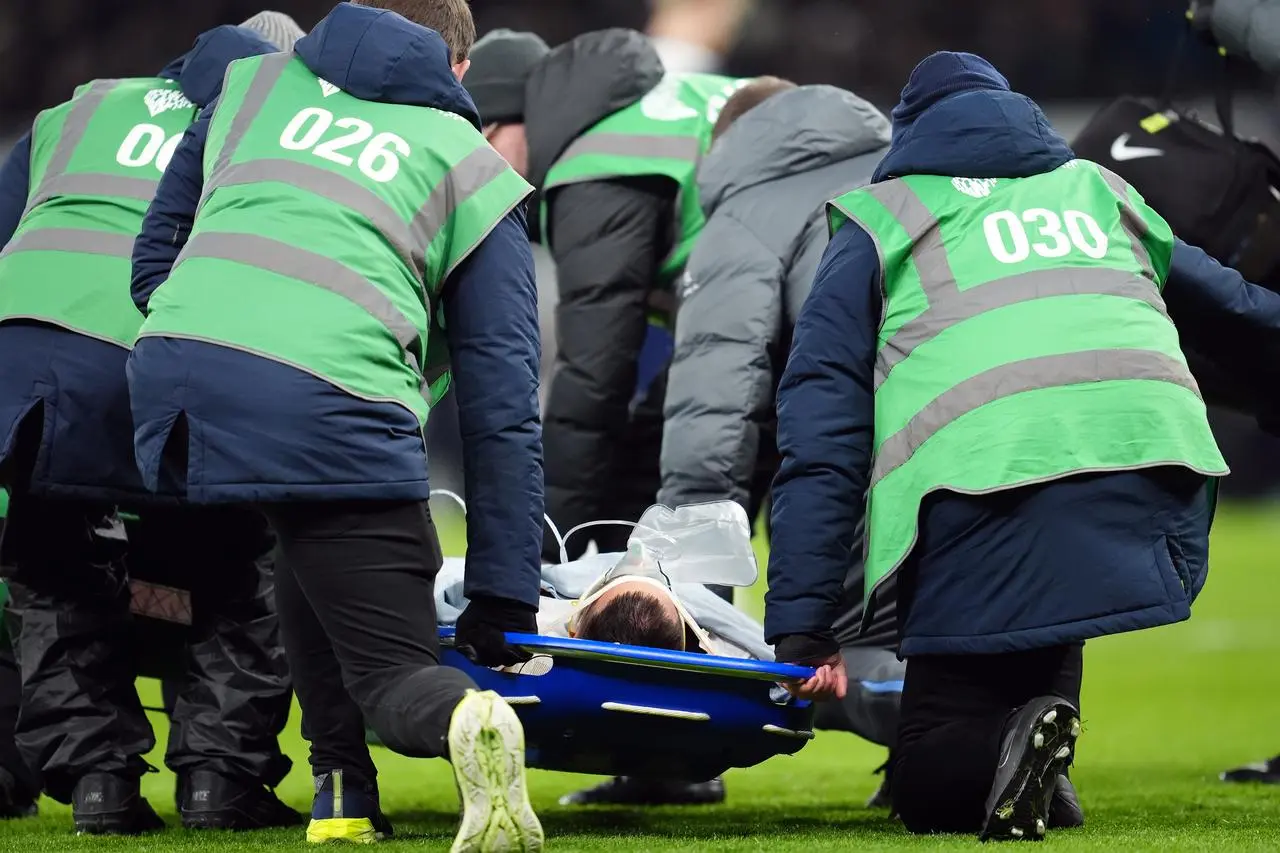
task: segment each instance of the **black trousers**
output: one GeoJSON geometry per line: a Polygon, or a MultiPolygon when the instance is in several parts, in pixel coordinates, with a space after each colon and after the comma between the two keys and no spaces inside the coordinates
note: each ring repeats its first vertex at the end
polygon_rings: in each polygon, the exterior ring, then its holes
{"type": "Polygon", "coordinates": [[[0,768],[12,776],[17,787],[11,794],[14,802],[33,799],[38,795],[40,788],[38,781],[29,769],[19,753],[14,739],[21,697],[21,678],[8,638],[0,636],[0,768]]]}
{"type": "Polygon", "coordinates": [[[17,745],[28,766],[39,775],[47,795],[68,803],[76,782],[87,773],[104,772],[139,777],[149,768],[143,757],[156,742],[137,695],[136,621],[131,612],[129,565],[167,562],[191,582],[192,622],[185,654],[186,672],[175,705],[165,763],[177,773],[201,768],[274,786],[286,775],[291,763],[279,750],[277,736],[287,721],[290,698],[288,675],[275,633],[266,560],[272,544],[264,519],[252,511],[235,509],[158,508],[146,510],[140,523],[128,533],[111,506],[37,497],[19,486],[13,493],[0,555],[12,582],[7,623],[21,671],[22,693],[16,732],[17,745]]]}
{"type": "Polygon", "coordinates": [[[311,764],[315,775],[338,768],[372,783],[377,775],[365,744],[365,723],[394,751],[413,757],[447,756],[447,734],[452,711],[474,682],[460,670],[439,666],[440,654],[433,585],[442,562],[440,545],[426,502],[362,502],[279,504],[265,509],[280,542],[277,557],[277,602],[284,640],[302,713],[303,734],[311,743],[311,764]]]}
{"type": "Polygon", "coordinates": [[[894,755],[892,794],[894,805],[908,830],[917,833],[951,832],[977,833],[985,820],[985,806],[999,761],[1003,727],[1013,712],[1033,698],[1054,694],[1079,707],[1083,660],[1081,644],[999,655],[951,656],[913,656],[907,661],[897,748],[894,755]]]}

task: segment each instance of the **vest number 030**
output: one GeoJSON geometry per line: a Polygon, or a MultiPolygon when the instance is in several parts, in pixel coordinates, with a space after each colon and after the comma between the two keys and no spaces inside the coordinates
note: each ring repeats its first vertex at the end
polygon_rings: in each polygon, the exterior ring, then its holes
{"type": "Polygon", "coordinates": [[[1009,210],[1000,210],[986,216],[983,221],[983,230],[990,252],[997,261],[1006,264],[1014,264],[1027,260],[1032,252],[1044,258],[1059,258],[1067,256],[1074,249],[1093,259],[1100,259],[1106,256],[1108,249],[1108,237],[1093,217],[1079,210],[1066,210],[1060,214],[1045,208],[1032,208],[1017,214],[1009,210]],[[1026,225],[1034,226],[1037,239],[1032,240],[1028,235],[1026,225]]]}
{"type": "Polygon", "coordinates": [[[365,176],[379,183],[391,181],[398,174],[400,158],[410,155],[409,144],[398,135],[389,132],[375,133],[372,125],[362,119],[351,117],[336,118],[330,111],[318,107],[308,107],[297,113],[282,132],[279,143],[286,150],[303,151],[310,150],[313,155],[344,166],[350,166],[354,163],[365,176]],[[350,132],[322,142],[322,138],[332,126],[350,132]],[[362,147],[354,157],[342,152],[363,143],[362,147]]]}

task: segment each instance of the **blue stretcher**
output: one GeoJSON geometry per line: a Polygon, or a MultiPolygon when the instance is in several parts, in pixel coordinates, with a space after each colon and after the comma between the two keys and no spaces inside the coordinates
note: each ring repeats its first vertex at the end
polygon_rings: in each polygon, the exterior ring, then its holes
{"type": "Polygon", "coordinates": [[[453,628],[440,629],[444,664],[466,671],[482,689],[493,690],[506,699],[520,717],[525,731],[528,767],[600,775],[658,776],[699,781],[715,778],[729,768],[754,766],[776,755],[797,753],[812,737],[813,703],[793,699],[776,682],[810,677],[814,671],[802,666],[527,634],[508,634],[509,641],[537,656],[522,674],[499,672],[473,664],[453,648],[453,628]]]}

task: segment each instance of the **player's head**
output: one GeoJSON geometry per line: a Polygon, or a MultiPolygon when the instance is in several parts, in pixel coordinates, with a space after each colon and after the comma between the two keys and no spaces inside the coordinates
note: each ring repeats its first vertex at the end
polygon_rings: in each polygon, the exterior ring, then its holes
{"type": "Polygon", "coordinates": [[[764,76],[756,79],[733,94],[725,104],[713,128],[712,135],[713,143],[721,137],[737,119],[755,107],[777,94],[798,87],[794,82],[773,76],[764,76]]]}
{"type": "Polygon", "coordinates": [[[676,650],[684,650],[686,646],[686,629],[681,614],[669,593],[643,580],[622,580],[612,585],[583,607],[574,620],[574,634],[576,638],[636,646],[676,650]]]}
{"type": "Polygon", "coordinates": [[[473,69],[465,84],[474,101],[482,121],[486,138],[517,172],[528,176],[528,156],[525,129],[525,99],[526,85],[534,69],[550,52],[548,45],[535,33],[498,29],[488,33],[476,43],[472,53],[473,69]]]}
{"type": "Polygon", "coordinates": [[[468,0],[355,0],[356,5],[383,9],[397,13],[412,22],[436,31],[443,39],[448,47],[455,76],[461,80],[468,70],[471,52],[476,39],[476,30],[468,0]]]}

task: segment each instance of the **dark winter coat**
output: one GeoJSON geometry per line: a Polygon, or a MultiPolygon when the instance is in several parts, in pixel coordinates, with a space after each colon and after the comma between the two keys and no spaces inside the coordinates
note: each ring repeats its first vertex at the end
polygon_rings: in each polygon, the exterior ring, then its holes
{"type": "MultiPolygon", "coordinates": [[[[33,464],[31,490],[39,494],[110,501],[134,501],[148,498],[134,462],[133,433],[125,374],[127,351],[115,345],[43,324],[7,323],[0,328],[0,461],[18,452],[22,469],[33,464]],[[30,417],[42,417],[42,430],[18,447],[18,427],[30,417]]],[[[200,107],[217,97],[227,65],[235,59],[273,52],[276,48],[249,29],[223,25],[200,36],[192,50],[166,67],[159,76],[178,80],[185,96],[200,107]]],[[[30,133],[17,143],[0,172],[0,247],[8,242],[19,224],[29,191],[30,133]]]]}
{"type": "MultiPolygon", "coordinates": [[[[1202,478],[1174,469],[1083,476],[979,497],[937,492],[920,509],[920,536],[898,582],[903,655],[998,653],[1067,643],[1184,620],[1205,579],[1211,504],[1202,478]]],[[[801,316],[779,394],[779,444],[784,459],[775,487],[765,634],[772,642],[791,636],[830,637],[850,548],[862,517],[873,446],[873,364],[881,315],[880,264],[873,241],[859,226],[848,223],[832,238],[801,316]]],[[[877,170],[876,181],[913,173],[1014,179],[1051,171],[1074,156],[1032,101],[1014,92],[985,60],[966,54],[936,54],[916,68],[895,110],[892,148],[877,170]]],[[[1280,296],[1247,283],[1197,249],[1178,242],[1164,292],[1167,308],[1185,341],[1207,348],[1224,365],[1280,361],[1280,296]]]]}
{"type": "MultiPolygon", "coordinates": [[[[670,336],[647,324],[648,301],[675,234],[675,201],[680,187],[667,178],[622,178],[578,183],[552,190],[547,197],[547,217],[540,225],[556,263],[559,299],[555,314],[557,345],[544,416],[547,512],[563,532],[584,521],[632,516],[631,521],[654,499],[657,489],[663,382],[661,375],[670,354],[670,336]]],[[[606,117],[640,100],[665,74],[659,55],[645,36],[632,30],[612,29],[583,35],[553,50],[532,73],[526,89],[526,119],[531,183],[540,188],[551,166],[577,137],[606,117]]],[[[620,550],[627,534],[605,528],[570,541],[572,558],[594,537],[604,550],[620,550]]],[[[550,540],[544,556],[559,561],[550,540]]]]}
{"type": "MultiPolygon", "coordinates": [[[[226,347],[185,339],[146,337],[137,344],[129,364],[138,463],[149,488],[181,488],[193,502],[212,503],[427,499],[429,490],[425,441],[415,416],[400,405],[361,400],[301,370],[226,347]],[[181,418],[187,432],[174,431],[181,418]]],[[[468,593],[537,603],[537,568],[543,506],[537,385],[540,348],[533,267],[523,211],[518,208],[501,221],[443,286],[443,302],[463,444],[468,506],[469,559],[468,593]]],[[[363,100],[434,107],[479,123],[473,102],[452,73],[448,50],[439,34],[389,12],[342,2],[293,48],[312,72],[363,100]]],[[[202,156],[212,110],[205,110],[176,150],[134,248],[133,296],[144,313],[152,293],[166,278],[191,229],[202,187],[202,156]]]]}

